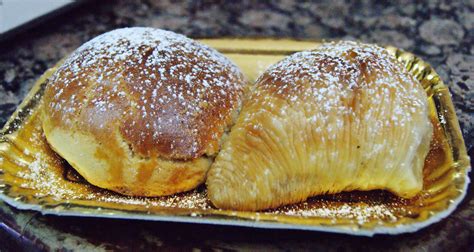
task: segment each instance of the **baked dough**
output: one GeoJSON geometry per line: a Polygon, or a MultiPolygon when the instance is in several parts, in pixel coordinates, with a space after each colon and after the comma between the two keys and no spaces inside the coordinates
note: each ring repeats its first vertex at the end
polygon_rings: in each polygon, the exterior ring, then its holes
{"type": "Polygon", "coordinates": [[[261,210],[306,200],[310,196],[354,190],[386,189],[401,197],[410,198],[419,193],[423,186],[422,172],[425,158],[428,152],[432,133],[426,94],[420,83],[392,56],[384,49],[375,45],[345,41],[322,44],[318,49],[296,53],[284,59],[270,68],[258,79],[249,99],[244,104],[241,113],[226,142],[211,168],[207,179],[208,195],[213,204],[219,208],[243,210],[261,210]]]}
{"type": "Polygon", "coordinates": [[[208,169],[219,149],[222,138],[233,123],[240,108],[243,88],[247,81],[233,63],[213,49],[176,33],[152,28],[124,28],[105,33],[86,43],[69,56],[50,79],[45,91],[42,118],[44,132],[51,147],[80,173],[85,179],[94,185],[128,195],[153,196],[167,195],[192,189],[204,181],[208,169]]]}

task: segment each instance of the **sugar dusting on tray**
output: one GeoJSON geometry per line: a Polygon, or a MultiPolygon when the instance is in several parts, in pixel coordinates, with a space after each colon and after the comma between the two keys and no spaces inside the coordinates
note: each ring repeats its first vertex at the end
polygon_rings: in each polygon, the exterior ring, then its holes
{"type": "MultiPolygon", "coordinates": [[[[146,209],[153,208],[163,208],[181,210],[192,210],[194,215],[198,212],[209,210],[222,211],[214,208],[207,198],[205,187],[202,186],[192,191],[163,197],[139,197],[125,196],[90,185],[62,159],[56,155],[44,155],[53,151],[49,150],[35,154],[25,149],[22,154],[26,156],[25,160],[30,158],[31,162],[20,162],[16,164],[24,168],[16,174],[23,180],[21,187],[36,190],[35,196],[39,198],[51,197],[55,200],[61,202],[73,202],[77,200],[90,200],[98,202],[117,204],[127,206],[140,206],[146,209]]],[[[408,202],[383,191],[376,191],[372,192],[360,192],[321,196],[312,198],[305,202],[286,206],[261,212],[258,216],[267,215],[278,215],[322,218],[332,221],[339,219],[346,219],[358,224],[374,221],[396,221],[401,212],[405,211],[404,207],[408,202]]],[[[31,137],[34,148],[49,148],[39,127],[31,127],[34,129],[31,137]]]]}
{"type": "Polygon", "coordinates": [[[63,199],[67,198],[71,195],[74,195],[74,191],[63,186],[63,179],[59,177],[52,171],[49,168],[46,164],[39,153],[35,155],[35,160],[28,165],[29,170],[19,172],[18,175],[20,177],[29,180],[21,185],[26,188],[33,187],[39,191],[34,195],[40,197],[48,195],[52,196],[56,199],[63,199]],[[50,192],[45,194],[39,193],[43,191],[50,192]]]}

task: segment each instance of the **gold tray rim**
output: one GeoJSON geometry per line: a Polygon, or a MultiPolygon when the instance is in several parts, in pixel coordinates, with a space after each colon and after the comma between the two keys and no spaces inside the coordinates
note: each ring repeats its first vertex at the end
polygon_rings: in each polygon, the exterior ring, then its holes
{"type": "MultiPolygon", "coordinates": [[[[3,188],[8,186],[1,177],[3,173],[0,166],[0,200],[20,210],[30,210],[37,211],[45,215],[121,219],[178,222],[185,223],[218,225],[270,229],[297,230],[316,231],[347,234],[359,236],[372,236],[376,234],[389,234],[394,235],[398,234],[415,232],[445,218],[454,211],[466,196],[470,181],[469,174],[471,167],[462,136],[456,114],[454,113],[455,121],[454,130],[458,139],[453,139],[461,146],[455,146],[458,148],[462,168],[464,172],[464,182],[460,194],[455,199],[451,199],[447,208],[432,215],[425,220],[412,223],[405,223],[393,226],[375,226],[370,229],[355,228],[349,225],[337,225],[333,226],[321,225],[296,224],[266,220],[260,220],[238,216],[221,215],[215,213],[198,215],[198,217],[191,215],[160,213],[147,213],[143,211],[137,211],[122,209],[102,208],[98,211],[97,207],[59,202],[54,206],[26,203],[20,197],[14,198],[5,194],[3,188]],[[91,214],[92,208],[96,212],[91,214]]],[[[5,134],[15,132],[14,121],[28,119],[28,113],[22,115],[21,112],[41,90],[40,86],[45,84],[39,79],[0,131],[0,143],[5,134]]],[[[230,38],[224,37],[222,38],[202,38],[197,40],[209,41],[216,40],[268,40],[276,41],[283,40],[310,42],[316,45],[322,41],[287,38],[230,38]]],[[[429,67],[430,73],[439,78],[434,69],[420,58],[415,55],[392,46],[384,46],[393,54],[403,54],[429,67]]],[[[455,108],[450,97],[444,106],[453,113],[455,108]]],[[[437,88],[447,88],[440,78],[437,88]]],[[[286,53],[292,53],[297,51],[291,50],[285,50],[286,53]]],[[[244,54],[253,52],[244,50],[244,54]]],[[[255,214],[257,212],[248,212],[255,214]]]]}

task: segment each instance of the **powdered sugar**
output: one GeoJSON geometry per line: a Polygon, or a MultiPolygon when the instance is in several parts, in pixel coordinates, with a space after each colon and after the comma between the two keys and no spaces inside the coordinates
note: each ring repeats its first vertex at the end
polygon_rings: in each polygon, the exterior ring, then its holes
{"type": "MultiPolygon", "coordinates": [[[[204,126],[198,124],[209,114],[215,115],[221,120],[227,118],[231,111],[239,106],[242,86],[245,82],[242,75],[235,65],[222,55],[213,49],[176,33],[157,29],[136,27],[115,30],[96,37],[79,48],[70,56],[52,77],[49,93],[55,94],[48,104],[53,117],[57,116],[64,125],[72,125],[84,115],[88,121],[84,125],[95,125],[100,117],[103,127],[110,127],[107,123],[121,114],[124,121],[142,121],[150,132],[138,132],[140,141],[145,141],[148,136],[170,135],[177,127],[165,127],[164,123],[177,124],[184,121],[190,121],[189,125],[194,125],[200,130],[196,133],[209,130],[204,126]]],[[[182,130],[193,133],[192,128],[182,130]]],[[[195,140],[200,141],[196,134],[195,140]]]]}
{"type": "MultiPolygon", "coordinates": [[[[329,113],[336,113],[340,116],[354,114],[358,108],[353,105],[354,97],[362,93],[371,97],[372,108],[363,108],[366,117],[372,118],[375,112],[382,103],[392,100],[392,115],[388,117],[390,121],[382,122],[402,126],[411,119],[414,112],[426,109],[425,99],[419,91],[421,86],[394,57],[383,48],[375,45],[365,44],[349,41],[326,43],[314,50],[295,53],[276,64],[271,68],[257,82],[263,87],[257,90],[257,95],[265,90],[271,89],[277,95],[284,98],[296,107],[311,104],[318,104],[320,113],[312,116],[312,122],[320,119],[324,122],[325,115],[329,113]]],[[[343,126],[339,121],[337,127],[343,126]]]]}
{"type": "MultiPolygon", "coordinates": [[[[73,194],[72,190],[64,187],[62,178],[57,176],[57,174],[50,168],[48,164],[43,158],[39,152],[34,157],[33,161],[27,164],[28,169],[18,172],[17,176],[18,176],[26,180],[21,186],[25,188],[33,188],[38,189],[35,196],[42,197],[48,195],[53,197],[58,200],[61,199],[66,198],[73,194]]],[[[21,164],[22,167],[26,164],[21,164]]]]}

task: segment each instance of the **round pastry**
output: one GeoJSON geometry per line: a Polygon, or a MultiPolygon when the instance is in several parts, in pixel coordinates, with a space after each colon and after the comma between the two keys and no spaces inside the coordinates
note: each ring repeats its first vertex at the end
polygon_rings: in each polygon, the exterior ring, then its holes
{"type": "Polygon", "coordinates": [[[219,150],[222,137],[233,123],[241,104],[243,88],[246,83],[243,76],[233,63],[213,49],[176,33],[152,28],[124,28],[105,33],[86,43],[69,56],[50,79],[45,91],[42,118],[44,133],[51,147],[87,180],[94,185],[128,195],[153,196],[167,195],[192,189],[204,181],[213,158],[219,150]]]}
{"type": "Polygon", "coordinates": [[[419,193],[423,185],[422,172],[425,158],[428,152],[432,133],[426,94],[420,83],[392,56],[384,49],[378,46],[353,42],[325,43],[316,50],[299,52],[284,59],[269,69],[258,79],[249,99],[244,104],[240,115],[227,140],[210,169],[207,180],[208,196],[216,207],[243,210],[257,210],[277,207],[286,204],[304,201],[310,196],[354,190],[386,189],[401,197],[410,198],[419,193]]]}

